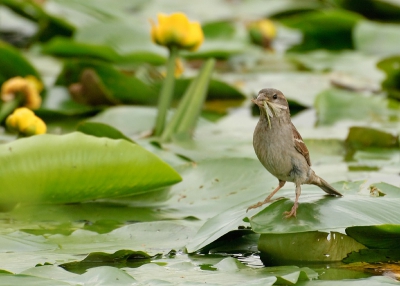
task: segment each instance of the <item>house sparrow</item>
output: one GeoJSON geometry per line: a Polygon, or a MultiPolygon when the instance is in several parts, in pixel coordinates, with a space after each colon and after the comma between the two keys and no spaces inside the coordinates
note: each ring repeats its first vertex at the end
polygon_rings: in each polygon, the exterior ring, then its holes
{"type": "Polygon", "coordinates": [[[308,150],[299,133],[291,121],[288,103],[285,97],[281,91],[270,88],[260,90],[258,94],[257,98],[251,100],[260,108],[260,118],[253,135],[253,144],[257,157],[266,169],[279,180],[279,185],[265,200],[249,207],[247,210],[259,207],[269,202],[273,195],[283,187],[287,181],[294,182],[296,187],[295,194],[295,202],[290,212],[284,212],[285,218],[296,217],[296,211],[298,207],[298,202],[301,191],[301,184],[312,184],[317,186],[330,195],[343,196],[324,180],[315,174],[311,167],[311,163],[308,150]]]}

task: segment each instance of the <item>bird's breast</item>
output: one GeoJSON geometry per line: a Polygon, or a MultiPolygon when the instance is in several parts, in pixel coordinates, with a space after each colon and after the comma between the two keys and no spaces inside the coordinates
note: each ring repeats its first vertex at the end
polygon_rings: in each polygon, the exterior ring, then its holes
{"type": "MultiPolygon", "coordinates": [[[[284,126],[280,126],[278,122],[273,122],[272,128],[271,128],[261,120],[260,120],[256,127],[253,136],[253,144],[256,155],[264,167],[274,176],[281,180],[293,182],[299,179],[303,181],[307,175],[300,172],[304,169],[303,163],[307,162],[302,156],[294,147],[293,142],[293,135],[291,130],[287,130],[284,126]]],[[[310,169],[307,166],[306,169],[310,169]]]]}

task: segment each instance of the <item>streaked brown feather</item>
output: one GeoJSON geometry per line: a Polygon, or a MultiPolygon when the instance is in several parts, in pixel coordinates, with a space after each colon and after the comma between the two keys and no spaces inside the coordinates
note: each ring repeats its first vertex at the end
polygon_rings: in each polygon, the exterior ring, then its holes
{"type": "Polygon", "coordinates": [[[308,149],[307,148],[301,136],[293,124],[291,123],[292,130],[293,132],[295,148],[298,152],[304,156],[309,166],[311,166],[311,162],[308,149]]]}

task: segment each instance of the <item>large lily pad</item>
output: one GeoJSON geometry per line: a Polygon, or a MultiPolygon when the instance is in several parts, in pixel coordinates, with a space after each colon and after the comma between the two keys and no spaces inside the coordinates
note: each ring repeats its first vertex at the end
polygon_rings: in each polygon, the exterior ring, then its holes
{"type": "Polygon", "coordinates": [[[34,67],[28,61],[18,50],[11,46],[5,43],[0,41],[0,66],[2,67],[0,73],[0,83],[1,83],[9,78],[17,76],[23,76],[32,75],[40,79],[40,76],[34,67]]]}
{"type": "Polygon", "coordinates": [[[343,49],[352,49],[353,45],[351,36],[353,27],[362,17],[358,14],[343,10],[333,10],[321,11],[315,11],[293,16],[286,19],[281,19],[282,23],[292,28],[299,29],[303,32],[304,36],[302,44],[292,48],[292,50],[299,51],[318,49],[340,50],[343,49]]]}
{"type": "MultiPolygon", "coordinates": [[[[400,189],[394,186],[383,183],[374,185],[387,195],[378,197],[358,193],[359,189],[356,183],[349,185],[345,183],[340,186],[336,184],[338,190],[342,192],[344,196],[340,198],[326,196],[322,196],[314,191],[309,191],[300,197],[300,204],[296,218],[283,219],[282,213],[291,209],[293,203],[290,199],[281,199],[269,205],[260,212],[251,218],[250,222],[254,231],[260,233],[285,233],[304,232],[308,231],[336,229],[354,226],[363,226],[387,224],[400,224],[400,218],[397,211],[398,205],[400,201],[400,189]]],[[[279,195],[287,196],[283,190],[279,195]]]]}
{"type": "Polygon", "coordinates": [[[400,225],[386,224],[385,225],[371,226],[358,226],[350,227],[346,229],[346,233],[354,239],[370,248],[387,249],[396,249],[400,248],[399,242],[400,236],[400,225]]]}
{"type": "Polygon", "coordinates": [[[317,111],[318,119],[318,124],[323,125],[331,125],[337,122],[347,120],[353,120],[365,123],[375,121],[373,120],[387,121],[395,119],[399,108],[396,103],[394,109],[390,109],[388,108],[390,101],[380,96],[372,96],[368,97],[359,93],[336,89],[329,89],[320,93],[315,100],[315,107],[317,111]]]}
{"type": "Polygon", "coordinates": [[[125,140],[114,140],[89,136],[79,133],[72,133],[67,135],[42,135],[19,140],[0,146],[0,158],[3,163],[0,167],[0,177],[2,182],[0,196],[2,203],[24,202],[28,203],[39,202],[65,203],[107,197],[113,197],[145,192],[149,190],[179,182],[181,178],[172,168],[155,156],[138,145],[130,143],[125,140]]]}
{"type": "Polygon", "coordinates": [[[69,86],[74,83],[86,84],[88,82],[81,82],[81,75],[83,71],[89,69],[94,71],[99,78],[103,90],[110,98],[119,102],[128,103],[151,103],[156,101],[157,95],[154,90],[136,77],[127,75],[118,70],[110,64],[102,62],[90,60],[70,60],[65,63],[63,70],[58,78],[57,83],[61,85],[69,86]]]}
{"type": "Polygon", "coordinates": [[[400,25],[396,24],[379,23],[368,21],[359,21],[355,27],[354,32],[354,43],[356,48],[366,53],[385,56],[398,54],[398,49],[400,33],[400,25]]]}
{"type": "Polygon", "coordinates": [[[353,251],[357,251],[366,247],[364,246],[353,239],[341,233],[334,232],[328,233],[315,231],[315,232],[294,233],[276,234],[262,234],[258,243],[258,248],[261,253],[260,257],[265,265],[290,265],[294,263],[315,262],[327,262],[340,261],[349,253],[353,251]]]}

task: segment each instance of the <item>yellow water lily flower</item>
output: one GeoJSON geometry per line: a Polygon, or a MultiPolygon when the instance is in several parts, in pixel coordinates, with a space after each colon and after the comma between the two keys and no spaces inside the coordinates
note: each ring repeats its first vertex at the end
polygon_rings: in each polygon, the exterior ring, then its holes
{"type": "Polygon", "coordinates": [[[6,122],[7,129],[18,132],[23,135],[28,136],[42,134],[46,133],[47,129],[46,124],[29,109],[24,107],[15,109],[12,114],[7,117],[6,122]]]}
{"type": "Polygon", "coordinates": [[[35,110],[39,108],[41,104],[41,98],[39,94],[42,91],[43,87],[42,83],[34,76],[28,76],[24,78],[19,76],[10,78],[10,79],[4,82],[1,88],[1,99],[5,102],[13,100],[15,98],[17,93],[22,93],[24,97],[24,104],[22,104],[28,108],[35,110]]]}
{"type": "Polygon", "coordinates": [[[160,13],[157,15],[158,21],[158,25],[151,20],[151,35],[153,42],[159,45],[165,46],[170,48],[174,46],[182,49],[186,49],[192,51],[197,50],[204,41],[204,35],[200,23],[196,22],[190,22],[186,15],[180,12],[179,12],[168,15],[160,13]]]}
{"type": "Polygon", "coordinates": [[[251,40],[256,44],[262,46],[266,48],[271,49],[271,44],[272,40],[276,37],[276,28],[274,24],[271,20],[267,19],[263,19],[261,20],[255,21],[248,24],[247,27],[251,40]]]}

